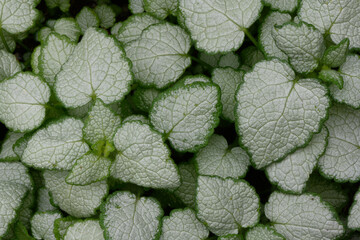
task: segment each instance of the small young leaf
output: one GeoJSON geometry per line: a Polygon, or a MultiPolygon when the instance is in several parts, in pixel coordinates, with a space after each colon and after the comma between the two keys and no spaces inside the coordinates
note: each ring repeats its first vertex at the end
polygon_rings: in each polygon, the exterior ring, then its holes
{"type": "Polygon", "coordinates": [[[111,168],[111,175],[125,182],[131,182],[144,187],[161,188],[177,188],[180,184],[180,178],[176,166],[170,157],[170,152],[169,150],[163,141],[162,136],[147,125],[139,122],[127,122],[120,127],[116,133],[114,139],[114,144],[118,152],[116,159],[111,168]]]}
{"type": "Polygon", "coordinates": [[[109,28],[113,26],[116,20],[115,17],[116,17],[115,13],[111,7],[107,5],[97,5],[94,10],[98,17],[100,21],[100,26],[104,28],[109,28]]]}
{"type": "Polygon", "coordinates": [[[164,217],[162,220],[162,232],[159,240],[176,239],[183,239],[200,240],[205,239],[209,236],[209,232],[203,223],[200,222],[196,217],[195,212],[191,209],[185,208],[187,209],[176,209],[171,212],[169,216],[164,217]]]}
{"type": "Polygon", "coordinates": [[[223,107],[222,114],[224,118],[229,120],[234,123],[235,119],[234,113],[235,109],[235,92],[238,87],[243,81],[244,72],[235,70],[230,68],[216,68],[212,73],[212,82],[216,83],[220,87],[221,91],[221,102],[223,107]]]}
{"type": "Polygon", "coordinates": [[[226,54],[221,56],[218,62],[218,66],[221,67],[230,67],[234,69],[238,69],[240,65],[240,62],[239,57],[236,53],[232,52],[230,52],[226,54]]]}
{"type": "Polygon", "coordinates": [[[250,46],[241,51],[240,56],[241,59],[244,64],[252,68],[257,63],[265,59],[263,54],[257,47],[253,46],[250,46]]]}
{"type": "Polygon", "coordinates": [[[139,14],[130,16],[127,20],[123,22],[123,24],[116,35],[115,35],[118,40],[124,44],[127,44],[134,40],[136,40],[140,38],[142,31],[151,25],[156,24],[161,22],[160,20],[146,13],[142,13],[144,14],[139,14]]]}
{"type": "Polygon", "coordinates": [[[0,209],[0,237],[4,236],[8,230],[9,225],[13,222],[22,203],[25,197],[28,190],[24,185],[15,183],[5,182],[0,182],[0,205],[2,206],[0,209]]]}
{"type": "Polygon", "coordinates": [[[82,140],[82,131],[83,123],[79,120],[72,118],[66,118],[51,124],[46,127],[39,130],[31,137],[23,154],[22,159],[24,163],[37,168],[58,169],[70,170],[74,164],[76,159],[77,159],[86,153],[89,149],[88,145],[82,140]]]}
{"type": "Polygon", "coordinates": [[[167,1],[161,0],[143,0],[144,2],[144,10],[149,13],[161,19],[165,19],[167,16],[171,14],[176,15],[178,4],[177,0],[165,0],[167,1]]]}
{"type": "Polygon", "coordinates": [[[19,63],[14,55],[4,50],[0,50],[0,82],[7,78],[8,78],[12,76],[16,73],[22,70],[19,63]]]}
{"type": "Polygon", "coordinates": [[[267,57],[276,57],[283,60],[287,60],[288,56],[277,47],[275,41],[274,37],[272,36],[272,32],[274,28],[274,26],[278,25],[282,25],[287,22],[291,20],[291,15],[284,13],[275,12],[271,12],[265,19],[261,26],[260,31],[260,35],[259,40],[262,47],[267,57]]]}
{"type": "Polygon", "coordinates": [[[310,25],[309,25],[302,22],[298,24],[290,23],[286,24],[281,27],[277,27],[273,28],[272,32],[272,36],[274,37],[277,47],[285,53],[286,53],[289,58],[291,64],[295,71],[302,73],[309,73],[316,69],[322,57],[325,50],[325,46],[323,37],[320,31],[310,25]]]}
{"type": "Polygon", "coordinates": [[[174,82],[182,75],[185,70],[191,63],[190,58],[187,54],[191,46],[190,38],[184,30],[178,26],[173,25],[169,23],[162,23],[153,25],[144,30],[141,35],[137,40],[131,42],[125,46],[126,55],[129,57],[133,64],[132,70],[136,79],[144,86],[153,86],[157,88],[163,88],[174,82]]]}
{"type": "Polygon", "coordinates": [[[75,48],[76,44],[72,42],[66,37],[60,35],[56,33],[51,33],[45,42],[42,46],[41,51],[39,58],[39,63],[38,67],[40,71],[40,75],[42,75],[51,88],[55,83],[55,77],[60,71],[65,62],[68,60],[75,48]]]}
{"type": "Polygon", "coordinates": [[[84,139],[93,145],[102,140],[107,141],[111,143],[115,134],[116,130],[120,125],[121,121],[120,117],[116,115],[106,106],[104,104],[100,99],[97,99],[94,105],[90,111],[89,111],[87,119],[85,120],[85,124],[83,129],[84,139]]]}
{"type": "Polygon", "coordinates": [[[285,238],[281,235],[274,229],[268,226],[259,224],[259,225],[256,226],[252,228],[248,231],[246,233],[246,240],[285,240],[285,238]]]}
{"type": "Polygon", "coordinates": [[[52,8],[59,7],[62,12],[68,12],[70,7],[70,0],[45,0],[45,2],[48,8],[52,8]]]}
{"type": "Polygon", "coordinates": [[[129,91],[132,80],[132,76],[130,70],[130,64],[123,51],[118,44],[116,40],[108,36],[102,31],[91,28],[86,31],[81,41],[77,46],[67,62],[63,66],[56,78],[56,82],[55,87],[57,95],[66,107],[78,107],[86,104],[95,98],[100,98],[106,104],[121,100],[129,91]]]}
{"type": "Polygon", "coordinates": [[[269,218],[274,228],[287,239],[335,239],[344,233],[344,228],[335,215],[335,214],[328,205],[324,204],[319,197],[311,194],[295,195],[289,195],[278,192],[274,192],[270,196],[268,203],[265,206],[265,213],[267,218],[269,218]]]}
{"type": "Polygon", "coordinates": [[[71,41],[77,42],[80,36],[81,32],[80,28],[74,18],[61,18],[57,20],[56,21],[53,27],[53,28],[55,32],[61,35],[67,36],[71,41]]]}
{"type": "Polygon", "coordinates": [[[144,12],[144,1],[142,0],[129,0],[129,6],[128,6],[130,11],[134,14],[140,13],[144,12]]]}
{"type": "Polygon", "coordinates": [[[169,140],[171,145],[178,151],[184,152],[185,151],[195,152],[206,144],[208,139],[219,122],[219,115],[221,111],[220,94],[220,90],[216,85],[209,83],[193,83],[193,84],[171,88],[159,96],[154,103],[150,111],[150,120],[155,129],[166,136],[169,140]]]}
{"type": "Polygon", "coordinates": [[[105,157],[96,155],[90,152],[89,153],[77,159],[75,164],[66,179],[67,183],[75,185],[86,185],[103,180],[109,176],[110,172],[111,160],[105,157]]]}
{"type": "Polygon", "coordinates": [[[39,74],[40,70],[38,66],[39,66],[39,57],[41,53],[41,49],[42,49],[41,45],[40,45],[36,47],[33,52],[31,56],[31,66],[33,73],[38,74],[39,74]]]}
{"type": "Polygon", "coordinates": [[[67,184],[65,181],[66,176],[68,175],[68,171],[52,171],[46,170],[43,174],[45,180],[46,188],[48,188],[51,193],[53,200],[62,210],[75,217],[89,217],[95,214],[96,210],[100,205],[103,199],[108,193],[108,187],[105,181],[98,182],[84,186],[78,186],[67,184]]]}
{"type": "Polygon", "coordinates": [[[0,3],[0,9],[3,9],[0,13],[0,21],[1,25],[0,30],[3,29],[12,34],[15,34],[27,31],[27,30],[33,26],[38,15],[38,11],[35,8],[37,4],[37,0],[26,0],[28,1],[20,0],[2,0],[0,3]]]}
{"type": "Polygon", "coordinates": [[[331,46],[327,49],[326,50],[323,57],[322,62],[326,65],[332,68],[336,68],[342,65],[346,60],[346,56],[348,51],[349,45],[349,41],[347,38],[343,40],[338,44],[333,46],[331,46]]]}
{"type": "Polygon", "coordinates": [[[337,101],[341,103],[344,103],[354,108],[360,108],[360,93],[359,95],[360,87],[360,55],[348,55],[344,64],[340,66],[339,71],[343,79],[344,84],[342,89],[340,89],[336,86],[329,86],[331,96],[337,101]]]}
{"type": "Polygon", "coordinates": [[[197,164],[197,170],[200,175],[212,175],[221,177],[225,178],[228,177],[237,178],[244,177],[250,164],[248,154],[247,156],[246,152],[239,147],[228,149],[228,144],[225,138],[219,135],[213,134],[209,141],[208,145],[198,151],[196,155],[195,160],[197,164]]]}
{"type": "Polygon", "coordinates": [[[134,92],[133,99],[136,106],[138,108],[142,111],[147,112],[149,112],[150,109],[154,100],[160,93],[160,91],[156,89],[152,88],[137,88],[134,92]]]}
{"type": "Polygon", "coordinates": [[[323,86],[315,79],[307,79],[295,80],[295,74],[289,65],[278,60],[274,60],[261,62],[256,64],[253,71],[244,75],[244,83],[240,86],[236,96],[237,101],[236,114],[236,125],[238,133],[241,137],[241,143],[245,146],[252,157],[253,162],[257,168],[261,168],[283,158],[289,153],[308,142],[312,134],[319,131],[323,121],[327,116],[327,109],[329,108],[330,102],[327,89],[323,86]]]}
{"type": "Polygon", "coordinates": [[[341,182],[348,181],[354,182],[360,179],[360,155],[360,138],[359,140],[360,132],[360,110],[355,110],[346,106],[337,104],[330,108],[329,117],[328,121],[325,124],[329,131],[328,145],[324,155],[319,160],[319,169],[326,177],[333,178],[337,181],[341,182]]]}
{"type": "Polygon", "coordinates": [[[31,222],[31,229],[33,236],[37,239],[52,240],[56,240],[55,236],[53,232],[54,226],[54,221],[62,217],[60,212],[38,212],[32,217],[31,222]]]}
{"type": "Polygon", "coordinates": [[[332,181],[330,181],[318,175],[314,175],[309,178],[309,179],[306,184],[305,192],[312,193],[314,193],[320,196],[322,200],[328,203],[336,209],[339,210],[345,205],[348,199],[347,193],[343,190],[341,185],[332,181]]]}
{"type": "Polygon", "coordinates": [[[40,126],[45,117],[45,104],[49,101],[50,95],[50,89],[39,77],[29,72],[20,72],[0,83],[0,120],[9,128],[15,131],[19,131],[24,132],[33,130],[40,126]]]}
{"type": "Polygon", "coordinates": [[[142,123],[143,124],[151,125],[150,124],[149,118],[148,120],[144,115],[131,115],[127,117],[123,120],[123,124],[127,122],[134,121],[138,121],[142,123]]]}
{"type": "Polygon", "coordinates": [[[180,163],[178,166],[181,179],[181,184],[174,192],[174,194],[188,206],[188,207],[195,208],[196,196],[197,181],[198,175],[195,168],[194,164],[190,162],[186,162],[184,163],[180,163]]]}
{"type": "Polygon", "coordinates": [[[14,231],[15,235],[18,240],[34,240],[36,239],[31,236],[30,236],[27,229],[21,222],[17,222],[15,226],[15,230],[14,231]]]}
{"type": "Polygon", "coordinates": [[[95,27],[93,28],[99,27],[100,21],[97,15],[94,10],[90,8],[85,6],[81,10],[76,16],[76,20],[81,30],[82,34],[84,34],[88,28],[95,27]]]}
{"type": "Polygon", "coordinates": [[[253,226],[259,221],[259,215],[260,201],[254,189],[244,180],[235,180],[230,178],[224,179],[218,177],[198,176],[198,183],[196,200],[198,212],[197,214],[198,218],[206,223],[209,230],[217,235],[238,234],[240,228],[245,228],[253,226]]]}
{"type": "Polygon", "coordinates": [[[246,0],[232,1],[227,3],[222,1],[190,0],[179,0],[179,9],[184,17],[185,19],[185,24],[191,34],[192,39],[196,40],[196,47],[210,53],[228,52],[238,49],[243,42],[245,36],[244,31],[252,25],[257,19],[262,8],[261,0],[246,0]]]}
{"type": "Polygon", "coordinates": [[[153,198],[142,197],[138,197],[131,193],[127,192],[115,192],[114,194],[110,195],[101,208],[100,221],[101,226],[105,232],[104,235],[106,239],[154,239],[160,230],[160,221],[164,211],[161,208],[159,203],[153,198]]]}
{"type": "Polygon", "coordinates": [[[350,42],[349,44],[349,48],[360,48],[360,34],[353,34],[360,32],[360,25],[358,24],[360,21],[360,2],[356,0],[329,1],[309,0],[303,0],[299,10],[298,15],[301,20],[313,25],[320,30],[322,34],[330,35],[332,41],[337,44],[341,42],[343,39],[348,38],[350,42]]]}
{"type": "Polygon", "coordinates": [[[339,89],[343,89],[344,82],[343,79],[342,75],[337,71],[329,69],[324,69],[320,71],[318,77],[320,79],[331,84],[335,84],[339,89]]]}
{"type": "Polygon", "coordinates": [[[298,0],[264,0],[264,3],[271,6],[271,9],[277,10],[281,12],[293,12],[296,8],[298,5],[298,0]]]}
{"type": "Polygon", "coordinates": [[[289,154],[284,160],[272,164],[266,168],[266,172],[269,180],[273,183],[277,184],[282,190],[287,191],[298,193],[302,192],[311,173],[317,164],[319,158],[324,152],[326,148],[327,144],[328,130],[324,126],[319,134],[313,135],[312,139],[306,147],[298,149],[293,153],[289,154]]]}
{"type": "Polygon", "coordinates": [[[100,220],[86,220],[82,221],[79,221],[68,227],[68,228],[64,237],[64,240],[105,240],[103,235],[103,231],[100,226],[99,221],[100,220]]]}

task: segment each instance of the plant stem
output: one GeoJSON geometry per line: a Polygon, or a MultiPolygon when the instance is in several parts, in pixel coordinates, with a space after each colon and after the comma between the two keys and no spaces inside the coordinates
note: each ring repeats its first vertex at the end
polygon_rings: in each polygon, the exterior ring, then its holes
{"type": "Polygon", "coordinates": [[[4,36],[2,28],[0,26],[0,37],[5,47],[8,52],[11,52],[9,47],[4,36]]]}
{"type": "Polygon", "coordinates": [[[259,45],[257,41],[249,31],[245,28],[241,30],[245,33],[245,34],[258,49],[261,50],[259,45]]]}
{"type": "Polygon", "coordinates": [[[191,58],[191,59],[199,64],[204,67],[208,69],[209,70],[211,70],[213,67],[207,63],[200,59],[196,57],[192,56],[188,56],[190,55],[187,56],[191,58]]]}

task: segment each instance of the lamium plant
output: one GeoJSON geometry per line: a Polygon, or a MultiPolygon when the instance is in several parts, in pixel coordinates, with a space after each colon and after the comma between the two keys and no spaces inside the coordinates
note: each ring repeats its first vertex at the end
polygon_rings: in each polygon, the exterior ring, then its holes
{"type": "Polygon", "coordinates": [[[91,240],[304,240],[360,239],[360,0],[131,0],[127,1],[113,0],[0,0],[0,120],[3,134],[0,152],[0,239],[91,240]]]}

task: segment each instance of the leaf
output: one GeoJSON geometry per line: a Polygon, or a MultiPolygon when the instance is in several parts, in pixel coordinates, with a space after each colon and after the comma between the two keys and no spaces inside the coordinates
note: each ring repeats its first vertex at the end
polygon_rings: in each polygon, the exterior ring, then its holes
{"type": "Polygon", "coordinates": [[[191,34],[192,39],[195,40],[195,46],[199,49],[203,50],[209,53],[214,53],[234,51],[240,47],[244,40],[244,32],[258,19],[262,7],[261,0],[245,0],[233,1],[226,4],[225,2],[202,0],[179,0],[179,10],[185,18],[185,24],[191,34]]]}
{"type": "Polygon", "coordinates": [[[67,183],[75,185],[86,185],[106,179],[110,174],[111,160],[105,157],[99,156],[90,152],[78,159],[66,179],[67,183]]]}
{"type": "Polygon", "coordinates": [[[346,204],[348,199],[347,194],[344,190],[341,185],[332,181],[327,180],[322,177],[318,175],[313,175],[308,180],[306,185],[305,192],[314,193],[320,196],[322,200],[328,203],[336,209],[339,210],[346,204]]]}
{"type": "Polygon", "coordinates": [[[89,112],[83,129],[84,139],[92,145],[102,140],[112,142],[117,128],[121,125],[121,120],[119,116],[114,114],[100,99],[97,99],[94,105],[89,112]]]}
{"type": "Polygon", "coordinates": [[[58,7],[62,12],[68,12],[70,7],[70,0],[45,0],[45,2],[48,8],[54,8],[58,7]]]}
{"type": "Polygon", "coordinates": [[[240,65],[240,63],[239,56],[233,52],[230,52],[226,54],[221,56],[218,62],[218,66],[221,67],[230,67],[236,69],[238,69],[240,65]]]}
{"type": "Polygon", "coordinates": [[[65,62],[69,59],[75,48],[76,44],[71,41],[66,37],[55,33],[51,33],[46,40],[42,45],[41,52],[39,58],[39,63],[38,67],[40,71],[40,75],[43,76],[46,81],[52,88],[55,84],[55,77],[60,71],[65,62]]]}
{"type": "Polygon", "coordinates": [[[18,133],[9,131],[6,135],[5,139],[2,144],[0,154],[0,161],[11,161],[18,160],[18,157],[13,150],[13,146],[19,138],[23,137],[24,134],[22,133],[18,133]]]}
{"type": "Polygon", "coordinates": [[[190,57],[187,54],[191,45],[190,38],[184,30],[178,26],[167,23],[162,23],[153,25],[145,29],[137,40],[133,41],[125,46],[126,55],[129,57],[133,64],[132,69],[135,78],[139,81],[141,85],[148,86],[152,86],[158,88],[164,88],[177,80],[191,63],[190,57]]]}
{"type": "Polygon", "coordinates": [[[334,70],[328,69],[324,69],[319,72],[318,78],[325,82],[332,84],[334,84],[340,89],[342,89],[344,83],[343,78],[340,73],[334,70]]]}
{"type": "Polygon", "coordinates": [[[100,224],[104,231],[105,239],[154,239],[160,230],[160,220],[163,215],[163,211],[160,206],[160,205],[155,199],[146,197],[137,197],[133,194],[128,192],[116,192],[111,195],[108,198],[101,208],[100,220],[100,224]]]}
{"type": "Polygon", "coordinates": [[[103,231],[100,226],[99,221],[100,220],[85,220],[83,221],[79,221],[70,226],[67,230],[65,235],[64,240],[104,240],[103,231]]]}
{"type": "Polygon", "coordinates": [[[60,218],[56,219],[54,223],[54,234],[57,240],[63,240],[67,230],[69,226],[70,226],[78,222],[78,219],[71,216],[66,216],[68,217],[60,218]]]}
{"type": "Polygon", "coordinates": [[[50,95],[50,89],[39,77],[29,72],[20,72],[0,83],[0,120],[9,128],[14,131],[19,131],[24,132],[33,130],[40,126],[45,117],[45,104],[49,101],[50,95]]]}
{"type": "Polygon", "coordinates": [[[129,5],[128,7],[130,11],[134,14],[140,13],[144,12],[144,1],[142,0],[129,0],[129,5]]]}
{"type": "Polygon", "coordinates": [[[360,178],[360,162],[358,161],[360,157],[360,121],[359,123],[360,115],[360,111],[343,105],[337,104],[330,108],[329,117],[328,121],[325,124],[329,131],[328,145],[324,155],[319,160],[319,169],[327,178],[331,178],[337,181],[342,182],[348,181],[353,182],[357,182],[360,178]]]}
{"type": "Polygon", "coordinates": [[[326,65],[332,68],[336,68],[341,66],[346,60],[346,56],[348,51],[349,45],[349,39],[345,38],[347,39],[343,39],[339,44],[331,46],[327,49],[326,50],[323,57],[322,62],[326,65]]]}
{"type": "Polygon", "coordinates": [[[277,231],[270,227],[265,225],[260,224],[252,228],[246,232],[246,240],[285,240],[285,238],[277,232],[277,231]]]}
{"type": "Polygon", "coordinates": [[[2,0],[0,3],[0,9],[3,9],[0,13],[0,18],[1,26],[0,31],[3,29],[7,31],[8,33],[15,34],[27,31],[35,24],[35,21],[38,16],[39,12],[35,8],[37,4],[37,0],[30,0],[26,1],[20,0],[2,0]]]}
{"type": "Polygon", "coordinates": [[[65,107],[78,107],[86,104],[95,98],[100,98],[106,104],[121,100],[129,91],[132,80],[132,76],[130,70],[130,64],[123,51],[116,41],[116,40],[108,36],[102,31],[91,28],[89,28],[84,35],[80,43],[76,46],[74,51],[67,62],[63,66],[56,78],[55,90],[60,100],[64,103],[65,107]]]}
{"type": "Polygon", "coordinates": [[[191,209],[187,208],[185,209],[176,209],[171,211],[169,216],[165,216],[162,220],[162,230],[160,240],[173,239],[187,239],[198,240],[205,239],[209,236],[209,232],[204,224],[199,221],[196,217],[195,212],[191,209]]]}
{"type": "Polygon", "coordinates": [[[13,52],[15,51],[16,45],[15,39],[13,35],[9,33],[5,30],[0,28],[0,32],[2,32],[3,38],[0,42],[0,50],[8,51],[13,52]],[[6,41],[6,45],[4,44],[6,41]],[[6,46],[7,44],[7,48],[6,46]]]}
{"type": "Polygon", "coordinates": [[[33,73],[38,74],[39,74],[40,71],[38,65],[39,67],[39,57],[41,53],[41,49],[42,49],[41,45],[40,45],[36,47],[33,52],[31,56],[31,66],[33,73]]]}
{"type": "Polygon", "coordinates": [[[14,55],[3,50],[0,50],[0,82],[7,78],[8,78],[12,76],[16,73],[22,70],[19,63],[14,55]]]}
{"type": "Polygon", "coordinates": [[[116,35],[115,35],[118,40],[124,44],[127,44],[131,42],[140,38],[142,31],[151,25],[156,24],[161,22],[160,20],[146,13],[145,13],[133,15],[123,22],[123,24],[116,35]]]}
{"type": "Polygon", "coordinates": [[[263,60],[264,60],[264,56],[262,52],[257,48],[254,46],[250,46],[241,51],[240,56],[241,60],[245,63],[244,64],[252,68],[255,64],[263,60]]]}
{"type": "Polygon", "coordinates": [[[2,207],[0,209],[0,237],[4,236],[7,232],[9,225],[14,221],[18,211],[25,197],[28,190],[27,187],[21,184],[6,182],[0,182],[0,203],[2,207]]]}
{"type": "Polygon", "coordinates": [[[48,189],[47,189],[43,187],[38,189],[37,204],[37,211],[40,212],[50,211],[54,211],[58,208],[54,207],[51,203],[50,196],[48,189]]]}
{"type": "Polygon", "coordinates": [[[134,92],[133,97],[134,103],[138,109],[139,108],[141,111],[145,112],[149,112],[150,109],[154,100],[160,93],[160,91],[154,88],[137,88],[134,92]]]}
{"type": "Polygon", "coordinates": [[[225,179],[217,177],[199,176],[198,181],[196,201],[197,211],[197,217],[202,221],[206,223],[209,230],[217,235],[235,234],[239,234],[239,228],[245,228],[253,226],[259,221],[259,215],[260,201],[253,187],[251,187],[245,180],[237,180],[229,178],[225,179]]]}
{"type": "Polygon", "coordinates": [[[51,193],[53,199],[62,210],[75,217],[89,217],[95,214],[96,210],[100,205],[103,199],[108,193],[108,187],[106,182],[104,181],[94,183],[84,186],[78,186],[67,184],[65,181],[66,176],[68,175],[68,171],[52,171],[46,170],[43,174],[45,181],[46,188],[48,188],[51,193]]]}
{"type": "Polygon", "coordinates": [[[210,79],[207,77],[203,75],[196,75],[192,76],[190,75],[185,77],[181,80],[184,85],[189,85],[196,82],[210,83],[210,79]]]}
{"type": "Polygon", "coordinates": [[[53,28],[55,32],[61,35],[67,36],[71,41],[77,42],[81,34],[81,32],[80,28],[74,18],[61,18],[57,20],[56,21],[53,27],[53,28]]]}
{"type": "Polygon", "coordinates": [[[240,147],[228,148],[228,143],[224,137],[216,134],[213,134],[209,140],[208,145],[203,148],[199,150],[195,156],[195,160],[197,165],[197,170],[199,175],[212,175],[221,177],[226,178],[226,177],[239,178],[244,177],[250,164],[248,155],[240,147]]]}
{"type": "Polygon", "coordinates": [[[296,9],[298,4],[298,0],[264,0],[265,5],[270,5],[271,9],[280,11],[281,12],[292,12],[296,9]]]}
{"type": "Polygon", "coordinates": [[[223,107],[222,114],[224,118],[233,122],[235,121],[234,111],[235,109],[235,92],[238,87],[243,81],[244,72],[235,70],[230,68],[215,68],[212,73],[212,82],[216,83],[220,87],[221,91],[221,102],[223,107]]]}
{"type": "Polygon", "coordinates": [[[56,240],[55,236],[53,232],[54,226],[54,221],[62,217],[60,212],[38,212],[32,217],[31,222],[31,229],[33,236],[37,239],[52,240],[56,240]]]}
{"type": "Polygon", "coordinates": [[[295,195],[289,195],[278,192],[274,192],[270,196],[268,203],[265,206],[265,211],[266,217],[270,219],[271,223],[275,229],[287,239],[335,239],[344,233],[344,228],[335,215],[335,214],[328,205],[324,204],[319,197],[311,194],[295,195]]]}
{"type": "Polygon", "coordinates": [[[323,86],[315,79],[305,79],[297,80],[293,71],[289,65],[278,60],[274,59],[256,64],[253,71],[244,75],[244,83],[240,86],[236,96],[237,103],[236,112],[236,125],[238,134],[241,136],[241,142],[246,148],[251,157],[253,162],[258,169],[266,166],[285,157],[296,149],[307,144],[313,133],[318,132],[324,120],[327,116],[327,110],[330,104],[330,100],[327,95],[327,89],[323,86]]]}
{"type": "Polygon", "coordinates": [[[160,19],[164,19],[169,15],[171,14],[176,16],[178,4],[177,0],[169,0],[165,1],[161,0],[143,0],[143,2],[144,10],[160,19]]]}
{"type": "Polygon", "coordinates": [[[97,5],[94,10],[98,17],[100,21],[100,26],[104,28],[109,28],[113,26],[115,22],[115,17],[116,17],[115,13],[111,7],[107,5],[101,4],[103,5],[97,5]]]}
{"type": "MultiPolygon", "coordinates": [[[[35,198],[34,189],[30,190],[24,199],[22,205],[19,210],[17,216],[17,222],[22,224],[28,229],[30,229],[30,221],[33,214],[33,207],[36,199],[35,198]]],[[[33,188],[33,186],[30,187],[33,188]]]]}
{"type": "Polygon", "coordinates": [[[299,24],[291,23],[285,24],[281,27],[275,27],[272,31],[272,35],[278,48],[284,52],[289,58],[290,63],[295,71],[302,73],[309,73],[316,69],[322,57],[325,50],[325,45],[323,37],[320,31],[310,25],[300,22],[299,24]]]}
{"type": "Polygon", "coordinates": [[[110,31],[112,36],[113,34],[115,37],[118,33],[120,29],[123,24],[123,22],[119,22],[115,23],[112,27],[110,31]]]}
{"type": "Polygon", "coordinates": [[[180,178],[176,166],[170,156],[170,152],[163,140],[161,135],[150,128],[147,124],[143,124],[139,122],[126,122],[117,131],[114,138],[114,142],[115,148],[119,151],[111,168],[111,176],[112,176],[125,182],[130,182],[141,186],[155,188],[177,188],[180,184],[180,178]]]}
{"type": "Polygon", "coordinates": [[[212,134],[214,128],[218,125],[220,111],[221,113],[220,90],[216,85],[209,83],[193,83],[193,84],[171,88],[160,95],[153,104],[151,109],[149,118],[153,126],[168,139],[175,150],[182,152],[188,151],[195,152],[206,144],[208,139],[212,134]]]}
{"type": "Polygon", "coordinates": [[[86,6],[81,9],[81,10],[76,16],[76,20],[81,30],[81,33],[84,34],[88,28],[97,27],[99,27],[100,23],[99,17],[97,15],[94,10],[86,6]]]}
{"type": "Polygon", "coordinates": [[[330,35],[332,41],[336,44],[340,43],[343,39],[348,38],[350,42],[349,48],[360,48],[360,36],[353,33],[360,32],[360,25],[358,24],[360,21],[360,2],[356,0],[332,1],[304,0],[300,5],[298,15],[301,20],[313,25],[320,30],[322,34],[330,35]]]}
{"type": "Polygon", "coordinates": [[[328,130],[324,126],[320,133],[314,135],[308,145],[304,148],[300,148],[293,153],[286,156],[284,160],[274,163],[270,165],[266,168],[266,173],[270,181],[275,184],[281,189],[288,192],[297,193],[301,193],[304,189],[306,184],[320,157],[325,151],[327,144],[328,130]]]}
{"type": "Polygon", "coordinates": [[[338,102],[346,104],[354,108],[360,108],[360,97],[359,93],[360,89],[360,55],[348,55],[344,64],[339,67],[339,72],[343,79],[344,84],[342,89],[340,89],[336,86],[329,86],[331,96],[338,102]]]}
{"type": "Polygon", "coordinates": [[[260,30],[259,41],[262,47],[264,52],[267,56],[268,57],[276,57],[283,60],[287,61],[289,57],[276,46],[275,40],[272,34],[272,31],[275,31],[274,27],[278,25],[282,25],[287,22],[291,20],[291,15],[286,13],[272,12],[265,18],[265,19],[261,26],[260,30]]]}
{"type": "Polygon", "coordinates": [[[189,207],[195,209],[196,195],[197,181],[198,175],[195,168],[194,164],[190,162],[183,162],[178,165],[178,166],[181,179],[181,184],[175,191],[174,189],[174,194],[183,202],[189,207]]]}
{"type": "Polygon", "coordinates": [[[350,229],[354,230],[358,230],[360,227],[359,215],[360,213],[360,206],[359,202],[360,196],[360,191],[358,190],[355,195],[353,204],[351,206],[348,217],[347,221],[347,225],[350,229]]]}
{"type": "Polygon", "coordinates": [[[15,226],[15,228],[14,232],[17,239],[22,240],[34,240],[36,239],[31,236],[30,236],[27,229],[21,222],[17,222],[15,226]]]}
{"type": "Polygon", "coordinates": [[[36,168],[59,169],[67,170],[71,169],[75,162],[75,160],[84,155],[89,149],[86,143],[82,139],[82,131],[83,123],[79,120],[72,118],[64,118],[62,119],[50,124],[34,133],[34,134],[29,141],[22,157],[22,161],[26,164],[36,168]]]}
{"type": "Polygon", "coordinates": [[[136,121],[138,121],[144,124],[150,125],[150,121],[143,115],[131,115],[127,117],[123,120],[123,124],[127,122],[136,121]]]}
{"type": "Polygon", "coordinates": [[[33,188],[32,184],[32,180],[29,174],[28,170],[22,163],[18,162],[0,162],[0,182],[7,183],[12,183],[25,186],[26,188],[30,190],[33,188]]]}

